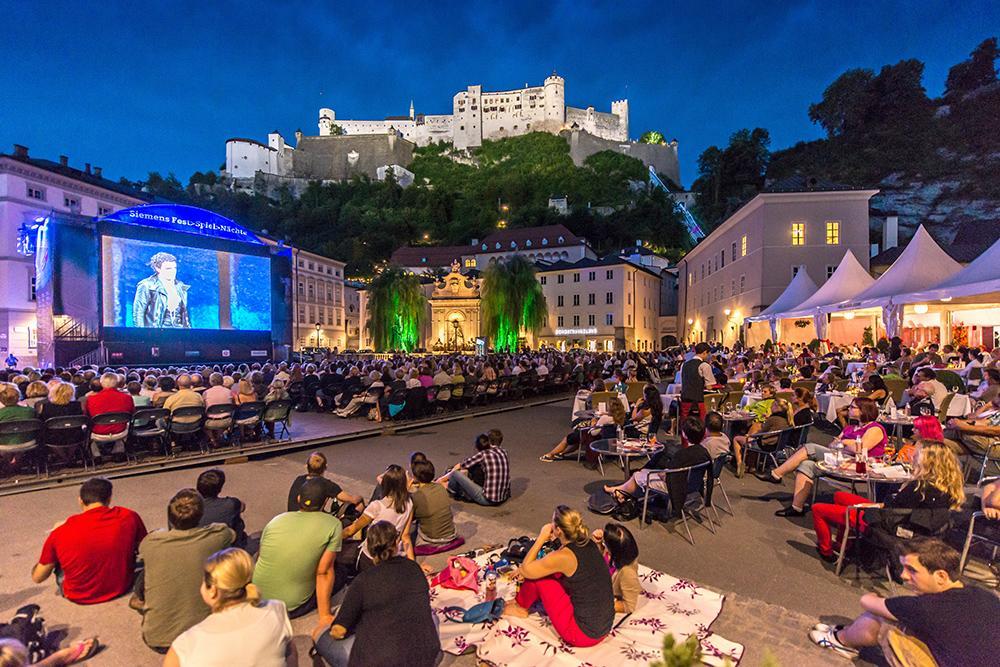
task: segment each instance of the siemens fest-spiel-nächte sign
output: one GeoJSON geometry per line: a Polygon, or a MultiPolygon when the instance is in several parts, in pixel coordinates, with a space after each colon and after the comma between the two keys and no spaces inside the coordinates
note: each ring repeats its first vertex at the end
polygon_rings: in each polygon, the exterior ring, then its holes
{"type": "Polygon", "coordinates": [[[152,204],[123,209],[102,217],[101,221],[107,221],[181,232],[235,241],[258,244],[263,244],[253,233],[238,223],[225,217],[204,209],[183,205],[168,205],[152,204]]]}
{"type": "Polygon", "coordinates": [[[595,335],[599,332],[596,327],[592,327],[588,328],[555,328],[555,336],[591,335],[595,335]]]}

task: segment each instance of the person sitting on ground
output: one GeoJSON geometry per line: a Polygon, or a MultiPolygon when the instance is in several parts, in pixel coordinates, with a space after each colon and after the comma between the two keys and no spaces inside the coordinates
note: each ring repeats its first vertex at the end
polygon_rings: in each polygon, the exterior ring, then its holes
{"type": "MultiPolygon", "coordinates": [[[[341,503],[355,508],[358,513],[362,512],[365,506],[364,499],[360,496],[346,492],[337,483],[325,476],[328,464],[326,456],[322,452],[316,451],[310,454],[306,463],[306,474],[296,477],[289,490],[288,499],[288,511],[295,511],[299,508],[297,499],[303,485],[308,480],[314,479],[319,481],[323,486],[326,499],[332,500],[329,512],[335,515],[341,515],[341,503]]],[[[325,500],[321,509],[325,509],[325,500]]]]}
{"type": "Polygon", "coordinates": [[[233,497],[219,497],[227,480],[224,471],[218,468],[214,468],[203,472],[197,478],[197,489],[203,500],[203,514],[198,526],[206,526],[216,522],[227,526],[233,530],[235,534],[234,546],[245,548],[247,537],[245,530],[245,525],[242,515],[246,508],[244,503],[240,499],[233,497]]]}
{"type": "MultiPolygon", "coordinates": [[[[937,510],[960,509],[965,499],[961,469],[957,458],[940,441],[922,440],[918,442],[913,462],[913,478],[887,499],[883,506],[890,509],[916,509],[937,510]]],[[[817,503],[812,508],[813,521],[817,539],[817,548],[822,559],[831,563],[837,560],[831,540],[831,526],[836,526],[838,530],[837,543],[840,543],[842,532],[845,528],[845,509],[851,505],[871,503],[867,498],[843,491],[836,491],[833,503],[817,503]]],[[[885,526],[891,523],[890,517],[875,510],[863,512],[861,517],[857,517],[857,510],[850,510],[850,521],[864,534],[870,525],[885,526]]],[[[921,533],[924,529],[905,521],[901,525],[912,532],[921,533]]]]}
{"type": "Polygon", "coordinates": [[[371,554],[372,567],[358,575],[346,592],[343,603],[332,623],[321,623],[312,633],[317,653],[332,667],[394,667],[404,663],[411,667],[432,667],[440,662],[441,651],[436,618],[431,606],[429,586],[423,571],[414,561],[400,556],[402,536],[393,524],[387,521],[378,521],[369,526],[365,543],[366,552],[371,554]]]}
{"type": "Polygon", "coordinates": [[[296,667],[299,661],[293,638],[293,632],[284,603],[277,599],[262,600],[259,591],[252,581],[254,567],[252,558],[244,549],[228,548],[208,556],[200,572],[200,598],[212,613],[173,640],[162,667],[183,667],[189,665],[228,665],[244,667],[296,667]]]}
{"type": "Polygon", "coordinates": [[[145,566],[136,579],[135,590],[130,605],[142,613],[142,637],[147,646],[163,653],[180,634],[205,619],[210,611],[196,592],[196,586],[201,579],[201,569],[206,558],[212,554],[230,546],[236,537],[234,531],[225,525],[216,523],[198,527],[205,509],[200,494],[193,489],[181,489],[168,503],[168,529],[156,530],[148,534],[139,546],[139,555],[145,566]]]}
{"type": "Polygon", "coordinates": [[[701,444],[708,452],[713,461],[722,455],[730,452],[731,448],[731,442],[729,437],[723,432],[724,428],[724,420],[722,416],[719,412],[713,411],[706,414],[705,424],[706,434],[701,444]]]}
{"type": "Polygon", "coordinates": [[[57,650],[48,656],[37,662],[29,663],[29,651],[18,639],[9,638],[0,639],[0,667],[62,667],[85,661],[97,654],[101,647],[97,637],[91,637],[74,643],[67,647],[57,650]]]}
{"type": "Polygon", "coordinates": [[[642,590],[638,573],[638,564],[639,549],[634,537],[627,527],[615,522],[608,522],[603,529],[594,530],[593,541],[599,545],[607,557],[611,567],[615,612],[629,614],[635,611],[642,590]]]}
{"type": "Polygon", "coordinates": [[[997,440],[1000,436],[1000,394],[996,394],[990,405],[994,410],[979,418],[966,420],[953,418],[948,420],[945,435],[948,440],[956,445],[966,453],[981,456],[986,455],[992,446],[997,445],[997,440]]]}
{"type": "MultiPolygon", "coordinates": [[[[588,426],[583,426],[582,428],[588,430],[592,437],[597,437],[605,426],[612,426],[623,427],[626,420],[626,411],[620,400],[612,399],[608,405],[608,412],[596,414],[588,426]]],[[[565,459],[567,455],[576,451],[581,445],[581,426],[572,430],[551,450],[540,457],[539,461],[548,462],[565,459]]],[[[662,415],[662,402],[661,404],[661,417],[662,415]]]]}
{"type": "Polygon", "coordinates": [[[40,557],[31,574],[32,580],[37,584],[43,583],[53,572],[57,572],[57,583],[62,596],[76,604],[95,604],[109,601],[131,590],[133,586],[137,550],[147,531],[139,515],[127,508],[110,506],[113,488],[111,482],[101,477],[94,477],[81,484],[79,495],[80,514],[74,515],[56,525],[45,540],[40,557]]]}
{"type": "Polygon", "coordinates": [[[757,474],[758,479],[775,484],[782,484],[781,477],[796,470],[796,476],[793,497],[790,506],[776,512],[776,516],[793,517],[804,515],[805,501],[809,498],[816,473],[816,463],[824,460],[825,454],[834,452],[834,448],[841,446],[847,453],[852,454],[864,451],[869,458],[881,458],[888,440],[888,436],[883,426],[877,422],[879,410],[877,404],[870,399],[859,397],[854,399],[849,407],[849,419],[858,422],[858,426],[848,425],[828,448],[811,442],[799,448],[781,465],[769,472],[757,474]]]}
{"type": "Polygon", "coordinates": [[[860,603],[865,612],[847,626],[818,624],[808,633],[813,642],[848,659],[854,659],[862,648],[881,646],[886,656],[894,656],[892,664],[927,664],[971,667],[996,663],[996,656],[1000,654],[1000,599],[992,592],[976,586],[965,587],[960,578],[958,552],[937,539],[915,538],[900,543],[898,551],[904,585],[917,594],[886,598],[870,592],[862,596],[860,603]],[[896,653],[897,648],[910,657],[902,663],[896,653]]]}
{"type": "Polygon", "coordinates": [[[777,444],[779,437],[776,432],[789,428],[790,424],[788,418],[791,412],[791,406],[782,399],[773,399],[770,404],[770,414],[763,422],[753,421],[746,435],[736,435],[733,444],[733,450],[737,469],[736,476],[741,478],[745,473],[745,463],[743,455],[743,450],[746,446],[749,439],[758,433],[776,433],[773,435],[761,437],[761,445],[768,446],[773,446],[777,444]]]}
{"type": "Polygon", "coordinates": [[[621,485],[604,485],[604,491],[621,500],[622,494],[634,496],[647,486],[669,495],[672,513],[675,518],[680,517],[685,499],[689,493],[701,493],[705,490],[706,471],[692,473],[689,477],[686,473],[672,474],[665,479],[654,477],[650,479],[651,473],[667,469],[685,468],[712,461],[709,453],[702,444],[706,433],[705,424],[695,416],[688,416],[681,426],[682,432],[689,445],[678,450],[665,448],[653,456],[644,466],[621,485]]]}
{"type": "Polygon", "coordinates": [[[457,534],[449,496],[445,488],[435,482],[435,469],[431,462],[423,458],[411,461],[413,514],[412,540],[420,539],[430,544],[446,544],[456,540],[457,534]]]}
{"type": "MultiPolygon", "coordinates": [[[[369,503],[362,515],[343,531],[344,538],[348,539],[359,533],[370,524],[381,521],[386,521],[393,525],[401,537],[401,555],[415,561],[410,531],[414,504],[408,492],[408,480],[405,472],[400,466],[392,464],[388,467],[381,477],[380,486],[382,497],[369,503]]],[[[372,554],[368,552],[366,543],[362,542],[357,567],[359,572],[369,568],[374,564],[372,554]]]]}
{"type": "Polygon", "coordinates": [[[515,599],[507,602],[503,615],[527,619],[533,605],[540,602],[556,633],[568,644],[575,647],[587,647],[599,644],[612,630],[615,611],[613,587],[608,567],[597,544],[593,541],[580,513],[564,505],[556,507],[551,522],[543,526],[520,566],[519,573],[524,579],[515,599]],[[560,547],[538,559],[540,548],[554,538],[558,541],[560,547]]]}
{"type": "Polygon", "coordinates": [[[508,453],[498,444],[494,444],[495,440],[502,442],[502,434],[496,431],[497,436],[492,438],[493,430],[488,434],[482,434],[476,438],[475,447],[477,453],[456,464],[449,473],[437,480],[446,485],[450,495],[460,499],[467,499],[477,504],[487,506],[501,505],[510,498],[510,476],[508,453]],[[476,466],[480,466],[484,476],[483,484],[478,484],[470,476],[470,469],[476,466]]]}
{"type": "Polygon", "coordinates": [[[299,510],[277,515],[266,525],[261,535],[258,559],[253,575],[253,581],[263,597],[283,601],[291,618],[296,618],[317,609],[321,621],[329,622],[332,618],[330,603],[335,584],[334,562],[342,544],[342,526],[340,521],[321,510],[327,499],[327,488],[320,479],[309,479],[304,482],[297,497],[299,510]]]}

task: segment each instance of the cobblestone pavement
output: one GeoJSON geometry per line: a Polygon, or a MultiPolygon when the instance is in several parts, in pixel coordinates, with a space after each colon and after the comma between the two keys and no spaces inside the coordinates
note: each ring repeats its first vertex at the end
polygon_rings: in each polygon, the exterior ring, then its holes
{"type": "MultiPolygon", "coordinates": [[[[785,667],[847,663],[813,646],[805,634],[817,620],[845,619],[858,613],[857,599],[870,583],[864,578],[856,585],[851,571],[839,579],[813,555],[810,522],[779,519],[772,515],[787,487],[771,487],[752,478],[738,480],[726,474],[724,479],[736,516],[722,515],[722,527],[715,536],[701,526],[693,526],[695,546],[659,523],[639,529],[636,521],[631,522],[645,564],[727,594],[724,610],[712,630],[747,647],[744,665],[759,665],[767,650],[785,667]]],[[[514,498],[501,508],[460,505],[455,508],[460,531],[472,547],[505,541],[515,535],[533,533],[549,519],[553,506],[563,503],[582,508],[589,493],[603,484],[598,475],[572,462],[541,463],[537,457],[559,440],[568,428],[569,402],[482,417],[474,417],[408,432],[326,446],[333,477],[348,490],[368,495],[375,476],[390,462],[405,464],[411,451],[423,450],[440,470],[472,452],[473,436],[489,428],[501,428],[512,463],[514,498]]],[[[51,626],[65,631],[69,639],[98,634],[109,648],[89,664],[100,665],[158,665],[160,659],[141,644],[138,616],[123,598],[96,608],[75,606],[56,596],[50,585],[34,586],[28,577],[48,528],[76,510],[76,485],[4,498],[0,520],[5,541],[0,562],[0,619],[7,619],[17,607],[30,602],[39,603],[51,626]]],[[[226,494],[242,498],[247,504],[246,522],[250,533],[258,533],[269,518],[284,510],[289,482],[302,470],[305,453],[300,451],[227,466],[226,494]]],[[[200,468],[192,468],[115,480],[115,502],[139,511],[150,529],[165,525],[165,503],[178,488],[193,485],[200,468]]],[[[294,622],[302,665],[306,665],[307,634],[315,620],[314,615],[294,622]]],[[[474,656],[448,657],[445,664],[473,665],[474,656]]],[[[607,479],[621,479],[621,470],[609,465],[607,479]]],[[[589,514],[586,519],[595,528],[603,521],[589,514]]],[[[436,556],[430,563],[442,564],[446,556],[436,556]]]]}

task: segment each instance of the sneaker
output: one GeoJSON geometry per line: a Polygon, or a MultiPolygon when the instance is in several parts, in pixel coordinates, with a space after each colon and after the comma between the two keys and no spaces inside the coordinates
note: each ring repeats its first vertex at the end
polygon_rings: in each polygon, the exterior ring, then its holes
{"type": "Polygon", "coordinates": [[[805,510],[798,510],[791,506],[787,507],[782,509],[775,512],[775,516],[784,517],[788,518],[791,517],[801,517],[805,515],[805,510]]]}
{"type": "Polygon", "coordinates": [[[819,646],[833,650],[838,654],[848,659],[852,659],[858,655],[858,651],[843,644],[836,639],[836,631],[831,628],[824,630],[815,629],[809,632],[810,639],[819,646]]]}

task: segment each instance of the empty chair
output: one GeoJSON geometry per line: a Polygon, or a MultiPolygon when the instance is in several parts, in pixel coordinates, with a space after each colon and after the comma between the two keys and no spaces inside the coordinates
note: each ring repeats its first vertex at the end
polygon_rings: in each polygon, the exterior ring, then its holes
{"type": "Polygon", "coordinates": [[[290,439],[288,427],[293,403],[285,398],[267,402],[261,415],[261,420],[268,432],[270,437],[280,440],[284,437],[286,439],[290,439]],[[281,427],[280,433],[276,431],[279,426],[281,427]]]}
{"type": "Polygon", "coordinates": [[[46,451],[44,458],[46,473],[50,472],[49,455],[54,453],[58,462],[72,465],[79,458],[85,470],[88,464],[89,452],[89,419],[81,414],[63,417],[56,417],[45,420],[43,424],[43,441],[46,451]]]}
{"type": "Polygon", "coordinates": [[[135,411],[132,416],[130,432],[130,439],[126,441],[126,456],[137,460],[137,446],[152,442],[158,445],[156,451],[164,455],[169,454],[167,435],[165,425],[170,412],[163,408],[140,408],[135,411]]]}

